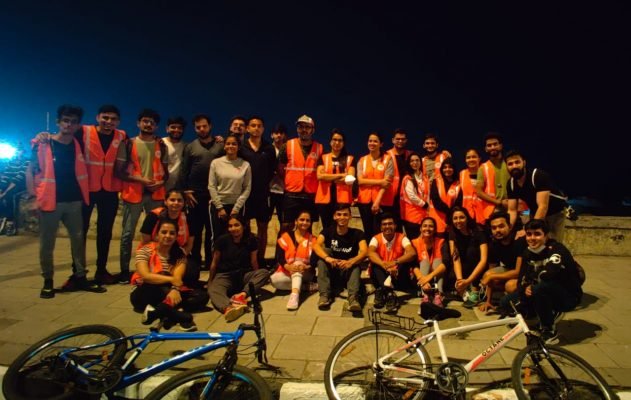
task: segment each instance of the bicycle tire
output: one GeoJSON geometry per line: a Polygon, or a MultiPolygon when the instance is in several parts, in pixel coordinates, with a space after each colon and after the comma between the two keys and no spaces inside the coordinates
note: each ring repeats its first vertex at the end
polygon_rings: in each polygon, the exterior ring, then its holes
{"type": "MultiPolygon", "coordinates": [[[[378,358],[408,343],[409,333],[397,328],[368,326],[357,330],[343,338],[333,349],[328,358],[325,366],[324,381],[327,394],[330,399],[341,399],[347,396],[363,396],[367,399],[399,399],[403,398],[419,400],[424,397],[432,380],[427,379],[420,385],[404,384],[388,379],[396,377],[413,377],[414,375],[398,373],[392,371],[378,372],[374,366],[378,358]]],[[[415,348],[411,349],[410,355],[415,357],[407,357],[396,364],[417,370],[431,371],[430,359],[424,347],[420,344],[415,348]]]]}
{"type": "MultiPolygon", "coordinates": [[[[182,373],[176,375],[159,385],[146,396],[144,400],[154,400],[167,399],[171,400],[184,399],[201,399],[201,395],[209,379],[214,375],[217,364],[212,364],[194,368],[182,373]]],[[[209,395],[208,399],[215,399],[219,398],[223,400],[241,399],[256,400],[271,400],[274,398],[271,390],[263,378],[254,371],[248,368],[237,365],[235,365],[232,372],[232,379],[220,397],[209,395]]]]}
{"type": "MultiPolygon", "coordinates": [[[[125,336],[121,330],[112,326],[104,325],[85,325],[57,332],[39,341],[20,354],[11,364],[5,374],[2,385],[3,393],[7,400],[53,400],[90,398],[95,396],[79,392],[76,382],[68,378],[66,369],[59,363],[55,364],[56,356],[60,350],[104,342],[110,340],[121,338],[125,336]]],[[[101,358],[104,362],[96,362],[87,369],[98,371],[120,364],[124,357],[127,349],[127,342],[123,340],[109,345],[88,350],[74,352],[72,356],[93,362],[101,358]]]]}
{"type": "Polygon", "coordinates": [[[551,346],[546,346],[550,358],[562,371],[569,381],[571,387],[567,387],[560,378],[551,365],[542,348],[524,348],[516,356],[513,362],[511,374],[514,389],[519,400],[544,399],[569,399],[573,400],[590,399],[616,399],[617,397],[600,374],[584,360],[575,354],[562,348],[551,346]]]}

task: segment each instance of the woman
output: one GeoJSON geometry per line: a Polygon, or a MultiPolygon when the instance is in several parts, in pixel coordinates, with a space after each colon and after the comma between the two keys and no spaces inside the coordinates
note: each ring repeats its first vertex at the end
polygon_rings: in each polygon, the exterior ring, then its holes
{"type": "Polygon", "coordinates": [[[143,246],[157,238],[158,228],[158,224],[159,220],[168,219],[177,223],[177,235],[176,239],[177,243],[187,257],[190,253],[194,238],[189,236],[189,232],[186,215],[183,211],[184,205],[184,195],[182,191],[174,189],[168,191],[164,201],[164,206],[156,208],[146,215],[140,230],[142,236],[140,246],[143,246]]]}
{"type": "Polygon", "coordinates": [[[216,239],[210,271],[208,289],[211,301],[215,308],[223,313],[227,322],[234,321],[247,311],[247,297],[255,294],[249,292],[249,282],[253,283],[256,291],[269,281],[269,271],[259,268],[257,257],[258,244],[255,236],[250,233],[249,226],[242,215],[234,214],[228,218],[227,225],[228,233],[221,236],[216,239]]]}
{"type": "Polygon", "coordinates": [[[420,222],[425,218],[427,213],[428,203],[427,183],[422,174],[422,161],[419,153],[413,152],[408,159],[408,167],[405,175],[402,180],[400,198],[401,219],[407,236],[410,240],[417,238],[420,234],[420,222]]]}
{"type": "Polygon", "coordinates": [[[348,154],[344,144],[345,138],[343,133],[338,129],[333,129],[330,139],[331,152],[322,155],[318,161],[317,171],[318,185],[315,201],[322,223],[323,230],[327,228],[333,223],[333,217],[334,209],[336,204],[345,203],[349,204],[353,202],[352,189],[352,185],[354,181],[355,172],[354,157],[348,154]]]}
{"type": "Polygon", "coordinates": [[[210,211],[212,236],[213,242],[219,237],[226,232],[226,226],[229,218],[236,215],[244,215],[244,206],[251,190],[251,168],[249,163],[238,156],[240,143],[238,137],[230,133],[224,141],[224,150],[227,155],[215,159],[211,162],[209,174],[209,190],[211,197],[210,211]]]}
{"type": "Polygon", "coordinates": [[[314,275],[311,263],[312,247],[316,239],[311,233],[311,217],[309,211],[301,211],[298,216],[295,222],[295,230],[292,232],[284,232],[278,240],[277,255],[278,268],[275,273],[271,275],[271,283],[276,289],[283,290],[291,290],[287,306],[288,311],[297,310],[299,306],[299,295],[304,280],[306,287],[310,288],[309,283],[313,281],[314,275]]]}
{"type": "Polygon", "coordinates": [[[484,225],[485,221],[482,208],[482,204],[476,193],[477,176],[480,165],[480,156],[477,150],[472,147],[465,152],[465,163],[467,168],[460,171],[459,178],[460,185],[462,196],[462,207],[466,209],[471,217],[480,225],[484,225]]]}
{"type": "Polygon", "coordinates": [[[433,296],[432,303],[443,308],[444,291],[443,290],[443,276],[446,270],[446,266],[442,261],[441,249],[445,239],[436,236],[436,221],[430,217],[426,217],[421,221],[420,228],[420,237],[411,241],[417,253],[419,265],[414,267],[413,272],[422,296],[422,303],[426,303],[430,301],[430,295],[433,296]]]}
{"type": "Polygon", "coordinates": [[[382,152],[383,141],[379,133],[373,132],[368,135],[368,145],[369,154],[361,158],[357,165],[357,175],[359,187],[358,200],[358,205],[366,238],[372,238],[378,230],[379,216],[380,212],[389,211],[394,201],[394,194],[391,187],[394,177],[394,169],[392,157],[382,152]]]}
{"type": "Polygon", "coordinates": [[[177,233],[177,224],[168,219],[159,220],[157,232],[157,241],[152,241],[140,247],[136,253],[136,272],[132,275],[131,283],[136,286],[129,297],[135,310],[145,310],[142,320],[143,324],[151,324],[156,318],[166,318],[164,326],[168,327],[179,322],[181,330],[192,331],[197,329],[190,313],[178,311],[179,307],[189,311],[203,308],[208,300],[208,295],[203,291],[186,288],[183,284],[183,278],[186,267],[186,259],[183,252],[176,243],[177,233]]]}
{"type": "Polygon", "coordinates": [[[452,207],[462,203],[459,184],[452,159],[448,157],[443,162],[440,167],[440,172],[432,182],[429,193],[430,199],[429,211],[428,215],[435,219],[436,223],[437,233],[444,238],[447,224],[447,217],[450,213],[452,207]]]}
{"type": "Polygon", "coordinates": [[[451,227],[449,235],[449,246],[453,267],[455,282],[455,288],[459,295],[463,296],[464,306],[468,308],[472,308],[478,304],[480,300],[479,293],[479,282],[487,263],[488,249],[487,238],[483,231],[479,229],[477,225],[465,209],[459,206],[455,206],[452,210],[450,218],[451,227]]]}

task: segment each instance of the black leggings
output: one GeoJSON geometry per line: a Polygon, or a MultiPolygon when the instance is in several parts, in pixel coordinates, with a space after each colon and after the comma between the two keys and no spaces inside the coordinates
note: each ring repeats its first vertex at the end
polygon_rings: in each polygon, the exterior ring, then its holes
{"type": "MultiPolygon", "coordinates": [[[[140,312],[144,310],[147,305],[155,306],[162,303],[171,289],[171,285],[158,285],[146,283],[137,287],[130,293],[130,300],[135,310],[140,312]]],[[[178,305],[187,312],[199,310],[204,308],[208,302],[209,297],[206,291],[197,289],[181,290],[182,302],[178,305]]]]}

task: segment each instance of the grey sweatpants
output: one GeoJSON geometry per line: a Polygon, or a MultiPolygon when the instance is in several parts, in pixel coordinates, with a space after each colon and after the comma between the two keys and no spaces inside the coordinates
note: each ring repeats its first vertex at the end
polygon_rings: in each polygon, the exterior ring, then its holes
{"type": "Polygon", "coordinates": [[[55,211],[40,211],[39,221],[40,243],[40,265],[44,279],[52,279],[54,274],[53,254],[55,246],[59,224],[60,220],[64,225],[68,231],[71,247],[71,251],[73,263],[76,268],[75,275],[83,278],[86,274],[86,267],[85,244],[83,237],[82,201],[75,201],[73,202],[57,202],[55,211]]]}
{"type": "Polygon", "coordinates": [[[269,280],[269,271],[262,269],[250,271],[244,274],[225,272],[227,273],[217,273],[208,287],[208,292],[212,303],[215,308],[222,312],[231,305],[230,296],[237,293],[246,292],[248,296],[254,295],[249,292],[249,283],[252,282],[256,291],[266,284],[269,280]]]}

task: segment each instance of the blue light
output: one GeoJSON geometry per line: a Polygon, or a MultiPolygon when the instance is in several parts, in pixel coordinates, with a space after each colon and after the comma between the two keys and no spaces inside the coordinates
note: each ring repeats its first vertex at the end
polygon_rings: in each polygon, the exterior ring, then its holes
{"type": "Polygon", "coordinates": [[[0,159],[10,159],[14,157],[17,151],[17,149],[13,146],[6,143],[0,143],[0,159]]]}

